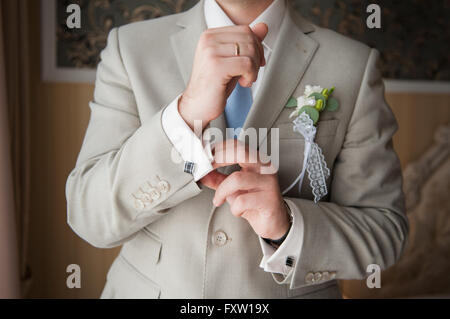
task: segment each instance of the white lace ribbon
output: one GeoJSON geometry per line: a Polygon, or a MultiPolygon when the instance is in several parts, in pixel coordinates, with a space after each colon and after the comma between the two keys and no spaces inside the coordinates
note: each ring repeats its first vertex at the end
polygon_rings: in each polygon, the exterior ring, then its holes
{"type": "Polygon", "coordinates": [[[316,133],[316,129],[310,117],[304,112],[294,120],[293,130],[299,133],[304,137],[305,141],[304,157],[302,171],[292,184],[287,189],[283,191],[283,195],[287,194],[298,182],[299,186],[299,191],[300,193],[306,171],[308,172],[308,176],[313,193],[315,203],[319,202],[321,198],[327,195],[327,190],[326,181],[330,175],[330,171],[327,167],[322,151],[318,145],[314,141],[316,133]]]}

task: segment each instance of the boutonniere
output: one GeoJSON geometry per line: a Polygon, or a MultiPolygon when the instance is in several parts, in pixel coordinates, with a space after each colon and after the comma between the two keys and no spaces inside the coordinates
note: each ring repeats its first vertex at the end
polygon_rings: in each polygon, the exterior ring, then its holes
{"type": "Polygon", "coordinates": [[[295,108],[290,117],[294,118],[293,125],[293,130],[303,136],[305,140],[305,145],[303,165],[302,171],[295,181],[283,192],[283,195],[288,192],[298,183],[300,193],[305,173],[308,172],[308,176],[313,193],[315,203],[328,194],[326,182],[330,175],[330,171],[327,166],[321,149],[314,141],[317,129],[315,125],[317,124],[320,118],[320,114],[325,111],[335,111],[339,108],[339,104],[337,100],[331,96],[335,89],[334,87],[330,89],[325,89],[319,86],[313,86],[307,85],[304,94],[297,98],[291,98],[286,106],[288,108],[295,108]]]}

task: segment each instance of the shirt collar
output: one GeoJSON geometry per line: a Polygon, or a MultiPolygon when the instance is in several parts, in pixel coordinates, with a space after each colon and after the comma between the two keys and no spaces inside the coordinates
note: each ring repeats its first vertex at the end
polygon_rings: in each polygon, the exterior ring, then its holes
{"type": "MultiPolygon", "coordinates": [[[[251,27],[259,23],[265,23],[268,27],[269,31],[263,43],[265,47],[272,51],[279,33],[281,23],[284,17],[286,7],[285,0],[274,0],[272,4],[250,24],[251,27]]],[[[215,28],[229,26],[233,26],[234,24],[231,20],[217,3],[215,0],[205,0],[204,5],[204,11],[207,28],[215,28]]]]}

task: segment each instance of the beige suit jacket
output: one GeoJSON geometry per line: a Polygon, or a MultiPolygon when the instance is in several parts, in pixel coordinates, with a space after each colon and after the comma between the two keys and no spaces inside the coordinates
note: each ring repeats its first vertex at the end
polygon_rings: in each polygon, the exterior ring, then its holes
{"type": "MultiPolygon", "coordinates": [[[[306,179],[300,194],[297,186],[286,196],[297,206],[304,219],[304,239],[300,259],[296,261],[292,275],[288,278],[266,272],[258,266],[263,256],[257,236],[245,220],[233,217],[227,205],[214,210],[212,203],[213,191],[201,188],[190,175],[183,172],[183,164],[172,161],[171,154],[173,147],[162,128],[161,117],[163,109],[184,90],[190,75],[196,43],[206,27],[201,2],[187,12],[144,22],[135,23],[112,30],[98,70],[94,99],[91,104],[91,119],[77,163],[67,181],[68,223],[78,235],[96,247],[106,248],[123,245],[120,255],[111,266],[102,298],[340,298],[336,279],[356,279],[365,277],[367,265],[377,264],[383,269],[395,264],[402,252],[409,227],[404,212],[400,166],[390,140],[397,128],[393,114],[384,99],[383,83],[376,66],[379,54],[373,49],[326,29],[315,26],[288,9],[283,20],[279,36],[261,88],[243,128],[280,128],[280,163],[279,178],[282,190],[290,185],[302,169],[304,145],[303,137],[292,131],[291,110],[284,108],[289,98],[302,95],[306,85],[337,86],[334,95],[341,103],[338,112],[326,112],[321,115],[316,140],[322,149],[332,176],[328,179],[329,197],[315,205],[306,179]],[[133,195],[148,184],[157,185],[159,181],[166,181],[168,187],[145,210],[136,209],[133,195]],[[218,230],[224,232],[229,240],[222,246],[215,245],[211,239],[218,230]],[[336,273],[332,280],[311,280],[311,274],[336,273]]],[[[216,127],[225,128],[222,116],[211,124],[216,127]]]]}

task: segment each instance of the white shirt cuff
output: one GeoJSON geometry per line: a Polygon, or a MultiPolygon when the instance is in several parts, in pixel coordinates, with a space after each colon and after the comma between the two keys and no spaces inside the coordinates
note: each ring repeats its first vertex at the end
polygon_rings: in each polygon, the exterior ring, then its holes
{"type": "Polygon", "coordinates": [[[162,117],[162,126],[171,143],[173,144],[174,148],[185,162],[191,162],[195,164],[195,167],[193,173],[194,180],[197,182],[212,171],[213,171],[212,163],[213,159],[209,138],[203,138],[203,136],[197,136],[186,123],[178,111],[179,95],[163,112],[162,117]]]}
{"type": "Polygon", "coordinates": [[[263,252],[263,257],[261,261],[260,266],[265,272],[276,273],[288,276],[295,266],[300,256],[303,244],[304,226],[303,217],[298,208],[295,204],[288,200],[285,200],[292,214],[292,225],[287,237],[284,241],[281,246],[276,249],[264,241],[261,237],[259,238],[261,247],[263,252]],[[292,267],[286,265],[286,259],[289,257],[293,259],[293,263],[292,267]]]}

